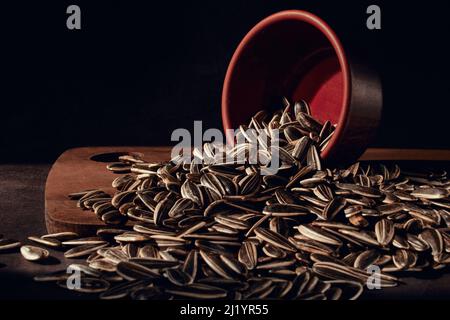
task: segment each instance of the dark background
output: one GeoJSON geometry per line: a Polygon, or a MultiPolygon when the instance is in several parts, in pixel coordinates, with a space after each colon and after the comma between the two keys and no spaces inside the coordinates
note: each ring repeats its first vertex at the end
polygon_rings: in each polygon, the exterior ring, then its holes
{"type": "Polygon", "coordinates": [[[449,106],[449,45],[449,1],[426,1],[419,4],[407,1],[261,1],[132,1],[97,1],[83,2],[74,1],[20,1],[1,5],[0,30],[1,47],[0,84],[0,162],[50,162],[67,148],[91,145],[169,145],[171,130],[181,127],[191,129],[194,120],[204,120],[204,127],[221,127],[220,100],[223,79],[232,53],[247,31],[261,19],[275,12],[286,9],[304,9],[319,15],[333,27],[346,43],[364,49],[367,60],[379,71],[384,87],[384,109],[383,124],[375,145],[388,146],[449,148],[447,110],[449,106]],[[379,4],[382,11],[382,30],[371,31],[366,28],[366,9],[369,4],[379,4]],[[66,28],[66,9],[69,4],[80,4],[82,30],[72,31],[66,28]]]}

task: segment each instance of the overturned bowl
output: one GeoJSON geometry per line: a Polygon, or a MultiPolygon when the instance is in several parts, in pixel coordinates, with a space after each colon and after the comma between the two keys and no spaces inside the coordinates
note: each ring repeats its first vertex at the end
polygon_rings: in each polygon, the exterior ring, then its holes
{"type": "Polygon", "coordinates": [[[313,117],[323,121],[329,120],[336,125],[335,133],[325,149],[320,154],[327,163],[344,163],[356,160],[364,151],[373,138],[380,120],[382,105],[382,91],[378,77],[366,64],[361,62],[361,57],[354,57],[349,47],[344,48],[340,40],[335,33],[322,19],[308,12],[296,10],[278,12],[261,21],[246,35],[237,48],[231,60],[225,78],[222,95],[222,118],[224,129],[237,129],[241,123],[245,123],[258,111],[273,104],[274,99],[285,96],[292,101],[303,99],[309,103],[313,117]]]}

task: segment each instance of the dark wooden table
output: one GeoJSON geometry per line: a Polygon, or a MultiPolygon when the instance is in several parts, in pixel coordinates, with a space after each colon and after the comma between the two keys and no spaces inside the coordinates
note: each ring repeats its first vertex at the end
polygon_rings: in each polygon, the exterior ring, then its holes
{"type": "MultiPolygon", "coordinates": [[[[7,237],[27,242],[27,235],[43,235],[46,231],[44,215],[44,191],[46,178],[50,168],[51,164],[34,164],[32,165],[0,165],[0,233],[7,237]]],[[[66,265],[74,261],[67,262],[61,253],[52,251],[52,255],[55,259],[50,260],[48,264],[38,264],[24,260],[19,253],[0,253],[0,300],[5,299],[86,299],[88,296],[62,289],[51,283],[37,283],[32,280],[33,275],[64,269],[66,265]]]]}
{"type": "MultiPolygon", "coordinates": [[[[25,242],[28,235],[43,235],[46,231],[44,216],[44,193],[46,178],[50,169],[51,164],[0,164],[0,233],[9,238],[14,238],[25,242]]],[[[33,282],[32,277],[37,274],[63,269],[68,264],[78,260],[66,260],[60,252],[51,251],[54,258],[46,264],[41,264],[25,261],[19,253],[0,254],[0,299],[92,299],[96,296],[82,295],[59,288],[53,283],[46,284],[33,282]]],[[[362,298],[373,299],[450,299],[450,271],[442,273],[429,274],[424,278],[420,279],[412,277],[407,277],[403,279],[405,283],[395,288],[367,291],[362,298]]],[[[434,159],[445,160],[441,157],[447,157],[450,152],[442,152],[435,154],[434,159]]],[[[416,157],[425,157],[423,152],[419,152],[416,157]]]]}

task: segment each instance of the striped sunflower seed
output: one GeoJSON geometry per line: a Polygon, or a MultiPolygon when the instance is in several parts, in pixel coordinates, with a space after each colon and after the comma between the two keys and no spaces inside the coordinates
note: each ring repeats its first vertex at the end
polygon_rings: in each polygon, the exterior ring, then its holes
{"type": "Polygon", "coordinates": [[[296,251],[296,248],[285,238],[281,235],[272,231],[262,228],[259,227],[254,230],[256,236],[260,239],[268,243],[285,250],[287,251],[294,252],[296,251]]]}
{"type": "Polygon", "coordinates": [[[382,246],[386,246],[393,240],[395,233],[395,231],[394,224],[390,221],[386,219],[382,219],[375,224],[375,234],[378,241],[382,246]]]}

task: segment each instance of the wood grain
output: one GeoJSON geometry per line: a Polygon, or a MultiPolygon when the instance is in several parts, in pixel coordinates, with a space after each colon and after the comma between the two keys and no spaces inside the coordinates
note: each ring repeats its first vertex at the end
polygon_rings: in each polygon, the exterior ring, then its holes
{"type": "MultiPolygon", "coordinates": [[[[137,152],[142,154],[147,161],[163,161],[169,159],[171,147],[86,147],[67,150],[61,155],[53,165],[47,178],[45,194],[45,213],[46,225],[49,232],[72,231],[85,235],[94,233],[97,228],[105,225],[90,211],[84,211],[76,207],[76,202],[68,199],[67,194],[88,189],[99,188],[112,193],[111,182],[117,175],[106,170],[106,162],[98,162],[91,160],[92,157],[111,153],[128,153],[137,152]]],[[[402,149],[368,149],[361,159],[366,160],[417,160],[450,161],[450,150],[424,150],[402,149]]]]}
{"type": "Polygon", "coordinates": [[[111,193],[113,189],[111,186],[111,182],[117,175],[105,169],[107,163],[103,162],[97,162],[90,159],[94,156],[111,153],[126,153],[135,152],[142,153],[147,161],[161,161],[167,159],[170,155],[170,147],[86,147],[72,149],[65,152],[56,160],[49,173],[46,184],[45,197],[45,213],[46,225],[49,232],[72,231],[85,235],[94,233],[97,228],[105,225],[90,211],[86,211],[76,207],[76,202],[68,199],[67,195],[70,193],[88,189],[99,188],[111,193]]]}

